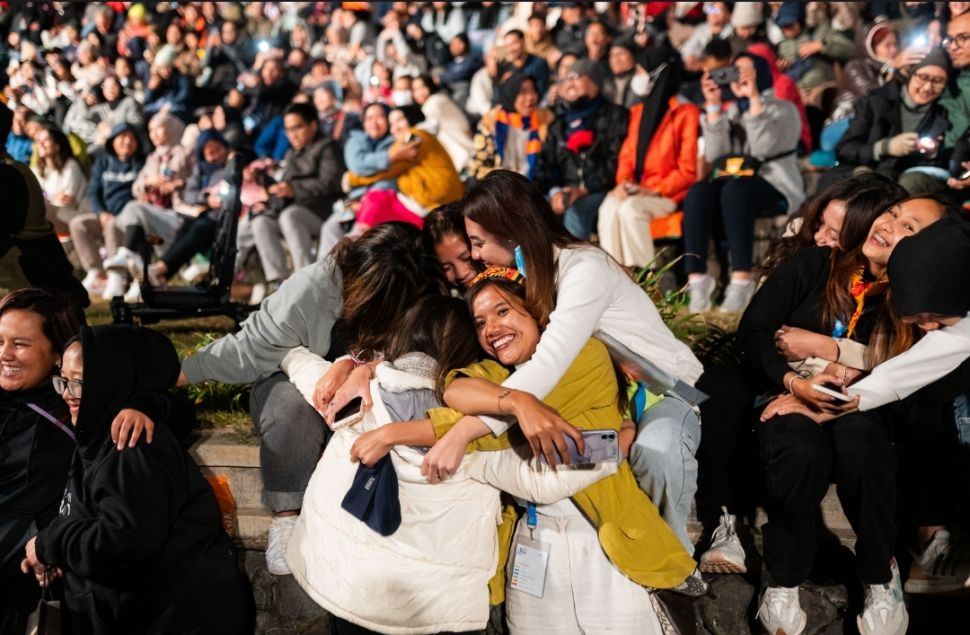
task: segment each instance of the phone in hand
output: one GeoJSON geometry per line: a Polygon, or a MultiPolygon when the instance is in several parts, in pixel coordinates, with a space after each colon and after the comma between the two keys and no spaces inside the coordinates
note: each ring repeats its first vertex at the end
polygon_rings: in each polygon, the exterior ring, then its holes
{"type": "Polygon", "coordinates": [[[341,427],[354,424],[361,420],[363,416],[362,408],[362,398],[357,397],[344,406],[334,417],[334,423],[330,428],[334,430],[341,427]]]}
{"type": "Polygon", "coordinates": [[[853,397],[838,390],[837,387],[831,384],[812,384],[811,388],[823,394],[827,395],[844,402],[852,402],[853,397]]]}
{"type": "Polygon", "coordinates": [[[960,174],[959,179],[960,180],[965,180],[970,179],[970,169],[968,169],[960,174]]]}
{"type": "Polygon", "coordinates": [[[737,67],[732,65],[710,70],[709,75],[712,81],[719,86],[726,86],[733,82],[739,81],[740,77],[739,71],[737,67]]]}
{"type": "MultiPolygon", "coordinates": [[[[619,443],[619,436],[617,431],[610,429],[600,429],[596,430],[585,430],[581,431],[585,447],[584,452],[580,454],[572,437],[564,437],[567,447],[571,467],[591,467],[600,463],[613,462],[619,462],[620,458],[619,443]]],[[[540,455],[540,462],[547,463],[544,455],[540,455]]],[[[562,463],[562,457],[558,456],[559,462],[562,463]]]]}

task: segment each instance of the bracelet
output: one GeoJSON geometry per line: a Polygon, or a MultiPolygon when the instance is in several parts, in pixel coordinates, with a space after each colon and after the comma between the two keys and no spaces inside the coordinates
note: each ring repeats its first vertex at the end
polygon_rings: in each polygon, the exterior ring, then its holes
{"type": "Polygon", "coordinates": [[[512,390],[506,389],[498,396],[497,401],[497,411],[501,414],[505,414],[503,410],[501,405],[503,399],[512,393],[512,390]]]}
{"type": "Polygon", "coordinates": [[[836,345],[837,351],[836,358],[833,363],[839,364],[840,363],[841,353],[841,348],[839,344],[839,340],[838,339],[833,337],[834,338],[832,338],[836,345]]]}
{"type": "Polygon", "coordinates": [[[356,368],[368,362],[364,359],[364,355],[367,351],[367,349],[363,349],[357,352],[350,350],[348,354],[355,368],[356,368]]]}
{"type": "Polygon", "coordinates": [[[788,391],[790,394],[794,394],[792,387],[793,387],[793,382],[800,377],[799,376],[796,372],[789,380],[788,379],[787,386],[788,391]]]}
{"type": "Polygon", "coordinates": [[[842,385],[844,386],[847,384],[849,368],[845,365],[843,365],[842,380],[842,385]]]}

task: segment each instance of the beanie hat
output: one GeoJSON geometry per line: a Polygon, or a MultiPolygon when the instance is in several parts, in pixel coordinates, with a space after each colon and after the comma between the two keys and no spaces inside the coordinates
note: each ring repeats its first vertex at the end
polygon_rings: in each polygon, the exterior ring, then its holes
{"type": "Polygon", "coordinates": [[[763,8],[761,2],[737,2],[734,6],[731,17],[731,25],[736,28],[741,27],[754,27],[760,25],[763,20],[763,8]]]}
{"type": "Polygon", "coordinates": [[[602,90],[606,77],[603,67],[597,62],[586,58],[575,60],[569,71],[579,76],[586,76],[602,90]]]}
{"type": "Polygon", "coordinates": [[[389,536],[396,532],[401,523],[401,510],[398,487],[398,478],[390,455],[386,455],[370,468],[361,462],[350,487],[340,506],[349,513],[362,521],[373,530],[383,536],[389,536]]]}
{"type": "Polygon", "coordinates": [[[965,316],[970,310],[970,223],[962,218],[944,217],[917,234],[902,240],[893,248],[888,267],[893,306],[897,315],[902,316],[930,313],[942,316],[965,316]]]}
{"type": "Polygon", "coordinates": [[[941,68],[949,74],[950,70],[949,56],[941,47],[937,46],[930,50],[928,54],[919,62],[910,67],[913,73],[922,68],[928,66],[936,66],[941,68]]]}

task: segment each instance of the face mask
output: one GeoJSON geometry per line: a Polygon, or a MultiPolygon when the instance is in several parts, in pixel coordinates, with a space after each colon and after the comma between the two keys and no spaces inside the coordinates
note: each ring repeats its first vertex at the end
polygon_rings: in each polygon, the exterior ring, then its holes
{"type": "Polygon", "coordinates": [[[393,104],[396,106],[407,106],[413,104],[413,97],[411,92],[407,90],[393,90],[391,95],[393,104]]]}
{"type": "Polygon", "coordinates": [[[652,88],[651,76],[647,73],[641,73],[633,76],[630,83],[630,88],[635,95],[642,97],[648,96],[652,88]]]}

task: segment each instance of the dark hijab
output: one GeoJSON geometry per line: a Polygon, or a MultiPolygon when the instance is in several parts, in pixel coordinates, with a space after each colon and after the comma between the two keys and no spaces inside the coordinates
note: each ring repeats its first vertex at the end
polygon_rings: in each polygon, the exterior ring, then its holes
{"type": "Polygon", "coordinates": [[[677,94],[682,80],[683,70],[680,56],[666,45],[645,50],[640,56],[638,63],[651,74],[651,91],[643,101],[643,106],[638,134],[635,171],[635,178],[638,183],[641,178],[647,152],[653,137],[663,117],[668,110],[667,105],[671,97],[677,94]]]}

